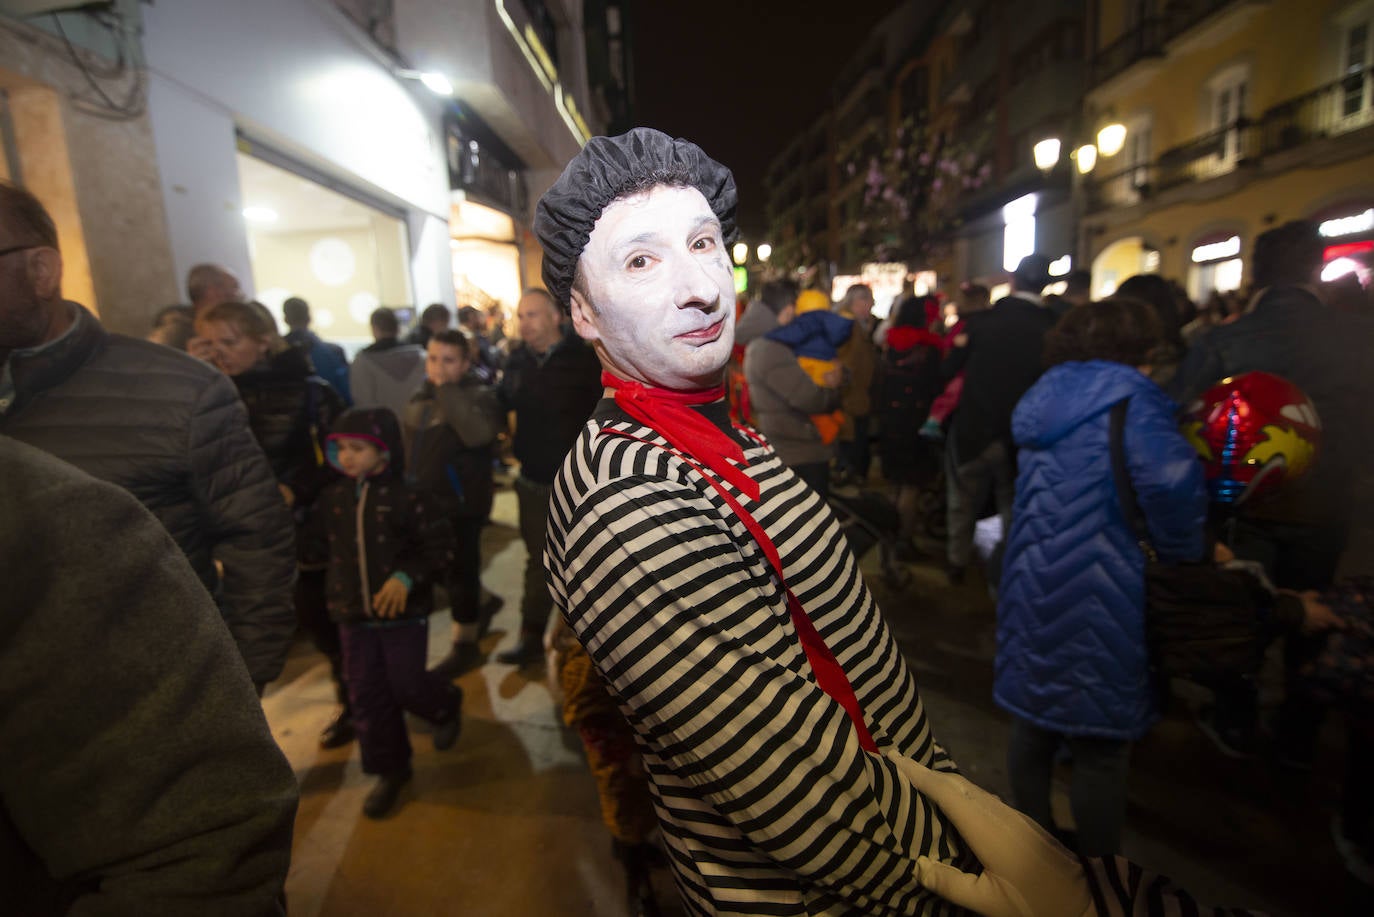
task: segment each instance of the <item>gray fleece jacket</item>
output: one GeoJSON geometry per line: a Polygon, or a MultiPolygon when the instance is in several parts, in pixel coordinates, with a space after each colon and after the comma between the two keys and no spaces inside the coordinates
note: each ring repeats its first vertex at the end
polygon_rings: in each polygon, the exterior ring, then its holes
{"type": "Polygon", "coordinates": [[[817,386],[800,366],[791,348],[766,337],[767,332],[777,327],[777,316],[760,303],[755,303],[745,314],[736,330],[736,341],[746,344],[744,369],[754,416],[760,430],[770,442],[785,465],[792,466],[829,461],[834,455],[833,445],[823,443],[809,415],[834,411],[840,403],[841,390],[817,386]]]}

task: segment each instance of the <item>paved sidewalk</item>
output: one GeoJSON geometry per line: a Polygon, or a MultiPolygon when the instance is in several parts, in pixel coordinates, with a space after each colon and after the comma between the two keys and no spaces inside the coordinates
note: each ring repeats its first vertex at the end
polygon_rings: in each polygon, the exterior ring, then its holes
{"type": "MultiPolygon", "coordinates": [[[[447,753],[434,753],[424,724],[412,724],[416,775],[396,813],[377,823],[361,817],[361,804],[371,782],[361,774],[355,747],[321,752],[316,737],[335,712],[326,663],[303,642],[263,701],[269,719],[303,786],[288,891],[291,917],[386,915],[623,917],[622,876],[599,818],[596,797],[576,737],[560,725],[540,666],[521,671],[493,663],[463,677],[466,725],[457,745],[447,753]]],[[[1308,781],[1295,780],[1265,761],[1233,761],[1219,755],[1193,724],[1189,710],[1201,697],[1186,690],[1180,704],[1134,752],[1125,854],[1174,878],[1209,903],[1263,908],[1277,915],[1374,914],[1374,898],[1341,870],[1327,828],[1338,797],[1341,774],[1340,723],[1328,722],[1315,772],[1308,781]]],[[[871,555],[863,563],[871,585],[915,672],[937,736],[973,780],[1006,797],[1006,717],[991,702],[995,612],[975,574],[964,587],[950,588],[934,562],[913,565],[913,581],[898,592],[883,587],[871,555]]],[[[517,536],[514,494],[503,489],[484,539],[485,585],[506,600],[483,647],[489,654],[515,640],[525,551],[517,536]]],[[[451,637],[446,613],[431,617],[431,662],[443,657],[451,637]]],[[[669,917],[683,913],[666,872],[657,886],[669,917]]],[[[1056,816],[1063,826],[1071,823],[1062,784],[1056,791],[1056,816]]]]}

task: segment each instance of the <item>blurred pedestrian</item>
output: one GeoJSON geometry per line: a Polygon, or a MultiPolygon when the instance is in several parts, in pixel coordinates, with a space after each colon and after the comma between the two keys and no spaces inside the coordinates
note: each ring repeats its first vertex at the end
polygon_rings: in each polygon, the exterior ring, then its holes
{"type": "Polygon", "coordinates": [[[349,383],[349,363],[342,347],[324,341],[310,329],[311,315],[308,303],[299,297],[290,297],[282,304],[283,318],[289,329],[285,337],[286,342],[306,353],[316,373],[330,385],[343,401],[346,406],[352,404],[349,383]]]}
{"type": "Polygon", "coordinates": [[[188,272],[187,281],[187,290],[194,319],[204,311],[222,302],[243,301],[245,297],[238,278],[229,268],[213,263],[201,263],[193,266],[188,272]]]}
{"type": "Polygon", "coordinates": [[[544,289],[527,290],[517,305],[517,320],[521,344],[510,353],[498,393],[502,408],[514,414],[513,452],[521,467],[514,485],[518,505],[520,534],[527,552],[521,608],[520,631],[516,645],[496,655],[502,664],[524,665],[542,660],[544,634],[553,607],[543,562],[551,489],[554,476],[603,393],[599,362],[591,348],[563,326],[563,312],[544,289]]]}
{"type": "Polygon", "coordinates": [[[937,447],[920,435],[920,429],[941,386],[940,366],[943,338],[929,329],[939,321],[940,306],[935,296],[910,297],[899,304],[888,332],[877,376],[877,402],[880,424],[880,452],[883,477],[893,489],[901,525],[899,549],[908,560],[916,558],[914,538],[919,520],[920,495],[930,485],[938,472],[937,447]]]}
{"type": "Polygon", "coordinates": [[[277,490],[272,470],[250,430],[245,410],[232,383],[219,371],[172,349],[108,333],[90,311],[61,297],[62,263],[55,226],[40,202],[26,191],[0,182],[0,350],[0,432],[37,447],[136,495],[167,529],[217,603],[254,682],[261,688],[279,675],[297,625],[291,597],[295,573],[292,519],[277,490]]]}
{"type": "Polygon", "coordinates": [[[455,540],[455,561],[445,580],[453,625],[453,647],[433,671],[448,677],[459,676],[482,662],[478,642],[484,625],[499,608],[502,600],[494,594],[484,603],[481,579],[481,532],[492,508],[494,444],[506,425],[494,391],[476,372],[475,343],[465,330],[449,330],[436,333],[427,345],[426,380],[408,405],[402,420],[408,457],[406,480],[424,491],[449,521],[455,540]]]}
{"type": "Polygon", "coordinates": [[[744,364],[751,407],[759,429],[768,439],[783,462],[823,498],[829,494],[829,466],[835,451],[832,443],[825,441],[812,416],[837,410],[841,399],[842,367],[832,368],[818,383],[799,365],[797,356],[789,345],[776,337],[775,331],[788,326],[796,317],[800,292],[792,281],[783,280],[766,282],[761,291],[760,302],[747,313],[750,317],[757,311],[762,333],[747,345],[744,364]]]}
{"type": "Polygon", "coordinates": [[[1049,258],[1028,254],[1011,277],[1011,293],[986,310],[968,315],[962,332],[954,337],[953,346],[941,369],[948,380],[964,372],[964,382],[947,439],[948,545],[948,572],[951,582],[962,582],[972,555],[974,526],[992,496],[1005,534],[1010,529],[1015,471],[1011,432],[1012,409],[1041,373],[1041,341],[1057,319],[1043,304],[1040,292],[1048,282],[1049,258]]]}
{"type": "Polygon", "coordinates": [[[196,325],[198,336],[211,343],[213,364],[233,379],[248,413],[250,427],[268,459],[285,503],[291,510],[296,526],[298,571],[294,601],[299,622],[329,663],[341,710],[322,731],[321,747],[338,747],[352,740],[353,728],[346,687],[343,682],[341,651],[337,630],[329,616],[325,599],[325,576],[328,558],[322,547],[303,536],[303,530],[321,491],[335,476],[324,461],[324,440],[344,407],[342,399],[325,380],[314,374],[305,352],[286,343],[259,311],[244,303],[224,302],[201,313],[196,325]]]}
{"type": "Polygon", "coordinates": [[[452,322],[453,314],[449,308],[441,303],[433,303],[426,307],[422,312],[416,325],[407,336],[406,342],[424,348],[432,336],[437,333],[449,329],[452,322]]]}
{"type": "Polygon", "coordinates": [[[185,351],[189,341],[194,334],[194,326],[193,311],[189,305],[173,305],[162,308],[155,314],[152,324],[152,329],[145,339],[151,342],[161,344],[177,350],[185,351]]]}
{"type": "Polygon", "coordinates": [[[1046,372],[1021,399],[1011,420],[1020,455],[1015,511],[1005,553],[999,593],[994,699],[1014,717],[1007,762],[1014,804],[1051,832],[1050,784],[1058,746],[1068,745],[1074,766],[1070,795],[1080,854],[1105,857],[1118,853],[1125,814],[1130,745],[1143,736],[1158,715],[1145,636],[1145,558],[1131,523],[1122,517],[1111,459],[1111,412],[1124,404],[1123,444],[1128,473],[1155,550],[1165,564],[1202,559],[1207,505],[1201,463],[1174,421],[1174,404],[1148,375],[1163,338],[1160,322],[1148,303],[1111,297],[1090,307],[1071,310],[1045,338],[1046,372]]]}
{"type": "Polygon", "coordinates": [[[380,307],[371,313],[369,321],[374,343],[364,348],[355,356],[349,377],[354,406],[361,408],[385,407],[399,417],[404,413],[406,404],[425,379],[425,351],[422,346],[398,340],[399,322],[393,310],[386,307],[380,307]]]}
{"type": "Polygon", "coordinates": [[[841,406],[845,419],[837,448],[836,477],[842,481],[852,481],[861,485],[868,480],[870,470],[874,380],[879,358],[879,347],[872,337],[877,323],[872,315],[874,300],[871,288],[865,284],[854,284],[847,289],[839,304],[839,313],[854,320],[850,340],[841,348],[840,359],[846,368],[847,382],[843,391],[841,406]]]}

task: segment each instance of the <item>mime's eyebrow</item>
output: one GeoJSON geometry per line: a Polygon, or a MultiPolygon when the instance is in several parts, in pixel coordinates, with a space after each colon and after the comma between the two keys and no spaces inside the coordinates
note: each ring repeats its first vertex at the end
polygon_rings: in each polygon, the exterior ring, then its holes
{"type": "Polygon", "coordinates": [[[615,246],[612,251],[613,256],[617,258],[621,257],[629,250],[642,245],[662,242],[662,234],[656,230],[649,230],[623,241],[615,246]]]}
{"type": "MultiPolygon", "coordinates": [[[[617,259],[624,256],[628,251],[641,245],[663,244],[664,238],[662,232],[657,230],[647,230],[620,243],[613,248],[612,255],[617,259]]],[[[691,229],[688,236],[695,236],[705,228],[711,227],[720,232],[721,228],[719,219],[712,214],[701,218],[691,229]]]]}

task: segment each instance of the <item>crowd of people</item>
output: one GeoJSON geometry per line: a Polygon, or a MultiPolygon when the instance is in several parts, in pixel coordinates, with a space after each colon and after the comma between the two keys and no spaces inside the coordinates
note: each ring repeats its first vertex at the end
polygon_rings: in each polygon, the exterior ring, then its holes
{"type": "MultiPolygon", "coordinates": [[[[159,310],[145,342],[106,332],[93,312],[62,297],[58,233],[40,201],[10,184],[0,186],[0,390],[0,445],[11,479],[3,537],[7,558],[38,557],[15,576],[22,613],[5,624],[0,706],[30,713],[4,719],[6,819],[0,841],[21,855],[35,914],[92,894],[152,912],[193,902],[204,913],[281,913],[295,784],[252,696],[279,676],[298,626],[328,660],[340,707],[319,738],[324,748],[359,743],[370,819],[392,813],[412,771],[405,711],[430,722],[438,751],[459,741],[464,695],[454,680],[486,662],[479,641],[503,600],[482,586],[481,538],[508,450],[526,562],[518,639],[496,661],[531,665],[552,645],[566,722],[582,735],[635,914],[657,913],[647,870],[666,852],[685,902],[697,912],[944,913],[955,904],[985,910],[1007,884],[1044,914],[1195,906],[1185,893],[1119,859],[1131,748],[1157,722],[1170,675],[1198,680],[1216,697],[1200,724],[1226,755],[1271,754],[1309,768],[1323,712],[1342,708],[1354,774],[1374,763],[1374,727],[1359,699],[1308,690],[1313,660],[1350,621],[1334,610],[1356,488],[1370,439],[1363,357],[1374,321],[1368,302],[1318,285],[1321,243],[1311,224],[1288,224],[1256,240],[1252,292],[1195,308],[1175,284],[1143,274],[1096,302],[1081,271],[1050,295],[1049,258],[1027,256],[996,303],[981,285],[965,284],[955,319],[938,296],[905,294],[878,320],[872,289],[857,283],[838,302],[783,278],[737,304],[725,252],[734,232],[734,177],[690,143],[642,129],[590,142],[538,204],[545,287],[527,290],[515,308],[518,341],[505,340],[500,315],[431,305],[406,337],[395,311],[379,307],[369,319],[374,342],[352,357],[311,330],[310,305],[296,297],[283,303],[285,331],[224,266],[199,264],[187,276],[188,303],[159,310]],[[998,600],[994,700],[1012,719],[1008,761],[1016,814],[965,781],[931,731],[914,681],[828,505],[879,479],[887,485],[898,557],[926,558],[935,533],[951,586],[971,578],[979,520],[997,519],[981,575],[998,600]],[[1219,380],[1270,372],[1305,392],[1321,418],[1321,447],[1305,476],[1295,467],[1269,500],[1221,505],[1179,414],[1219,380]],[[1250,577],[1253,668],[1164,672],[1149,636],[1151,568],[1191,563],[1250,577]],[[1286,694],[1268,745],[1254,684],[1267,644],[1284,641],[1286,694]],[[67,628],[119,635],[73,682],[45,674],[68,651],[67,628]],[[425,664],[436,585],[447,594],[453,645],[438,666],[425,664]],[[1049,807],[1053,767],[1071,758],[1074,832],[1055,824],[1049,807]],[[158,767],[112,775],[119,747],[153,749],[158,767]],[[67,812],[89,783],[113,787],[110,805],[67,812]],[[215,761],[191,738],[205,734],[227,750],[215,761]],[[732,359],[738,380],[725,401],[721,376],[732,359]],[[98,728],[120,723],[116,747],[98,728]],[[128,809],[156,797],[152,816],[128,809]]],[[[1374,880],[1374,807],[1365,792],[1348,792],[1334,838],[1353,873],[1374,880]]]]}
{"type": "MultiPolygon", "coordinates": [[[[1366,471],[1359,458],[1373,443],[1365,405],[1373,392],[1362,360],[1374,338],[1374,302],[1318,280],[1323,250],[1315,224],[1292,223],[1263,234],[1256,242],[1251,290],[1216,294],[1197,308],[1178,285],[1151,273],[1128,278],[1107,299],[1090,300],[1086,271],[1051,287],[1050,259],[1028,255],[1011,276],[1008,296],[989,304],[987,287],[965,283],[952,324],[937,296],[899,296],[882,322],[872,319],[873,293],[861,284],[847,290],[833,313],[852,320],[852,332],[837,354],[846,372],[815,379],[802,372],[775,329],[795,323],[802,291],[787,280],[766,284],[739,324],[743,376],[734,404],[773,442],[783,460],[818,490],[869,482],[869,447],[876,444],[882,481],[900,520],[898,552],[909,559],[942,547],[948,581],[961,585],[975,558],[975,526],[990,518],[983,576],[998,603],[994,699],[1012,718],[1008,766],[1015,805],[1089,856],[1120,851],[1130,751],[1159,718],[1171,676],[1192,679],[1211,691],[1215,701],[1200,711],[1198,725],[1222,753],[1233,758],[1270,757],[1299,772],[1310,769],[1325,708],[1298,672],[1311,668],[1328,632],[1353,624],[1330,609],[1342,589],[1337,580],[1366,471]],[[1322,422],[1316,464],[1300,477],[1302,455],[1288,457],[1290,476],[1271,496],[1244,504],[1209,495],[1207,467],[1182,422],[1209,386],[1257,370],[1283,378],[1309,397],[1322,422]],[[1150,639],[1146,565],[1205,563],[1248,569],[1263,586],[1248,594],[1248,615],[1262,626],[1251,641],[1252,665],[1165,672],[1150,639]],[[1272,640],[1282,644],[1286,659],[1285,697],[1267,729],[1255,698],[1264,652],[1272,640]],[[1050,817],[1051,775],[1064,756],[1072,761],[1071,800],[1075,832],[1061,831],[1050,817]],[[829,443],[807,418],[843,403],[839,441],[829,443]],[[943,501],[945,532],[925,524],[920,511],[943,501]]],[[[1334,830],[1336,844],[1354,875],[1371,879],[1374,827],[1361,776],[1370,765],[1371,713],[1347,696],[1350,796],[1334,830]]]]}

